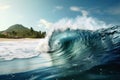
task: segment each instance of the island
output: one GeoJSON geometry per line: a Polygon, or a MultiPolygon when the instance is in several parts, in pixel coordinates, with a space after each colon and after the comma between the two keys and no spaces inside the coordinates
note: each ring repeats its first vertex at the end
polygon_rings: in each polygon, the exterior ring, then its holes
{"type": "Polygon", "coordinates": [[[35,31],[32,27],[28,28],[24,26],[21,24],[16,24],[9,27],[9,28],[3,31],[0,31],[0,38],[4,38],[15,39],[28,38],[44,38],[46,36],[46,32],[39,31],[35,31]]]}

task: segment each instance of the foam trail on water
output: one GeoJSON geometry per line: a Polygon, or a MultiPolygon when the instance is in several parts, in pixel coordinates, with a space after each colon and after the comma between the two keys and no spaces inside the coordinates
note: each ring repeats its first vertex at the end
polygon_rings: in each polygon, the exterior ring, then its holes
{"type": "Polygon", "coordinates": [[[0,59],[6,60],[10,60],[18,58],[29,58],[34,57],[39,55],[40,54],[36,51],[35,50],[36,47],[38,42],[39,42],[39,40],[35,40],[31,41],[24,40],[22,41],[13,41],[15,42],[11,41],[6,41],[0,42],[0,59]]]}

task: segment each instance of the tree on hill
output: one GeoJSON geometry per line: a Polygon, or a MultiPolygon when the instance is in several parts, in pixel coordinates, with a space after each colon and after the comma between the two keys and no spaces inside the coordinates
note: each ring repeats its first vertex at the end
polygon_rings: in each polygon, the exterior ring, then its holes
{"type": "Polygon", "coordinates": [[[23,26],[24,25],[18,24],[16,24],[11,26],[6,30],[1,32],[4,33],[1,35],[4,35],[8,38],[44,38],[46,34],[47,33],[43,32],[39,31],[39,32],[34,30],[32,27],[30,29],[23,26]]]}
{"type": "Polygon", "coordinates": [[[0,38],[6,38],[7,36],[3,34],[0,33],[0,38]]]}
{"type": "Polygon", "coordinates": [[[32,27],[30,29],[31,33],[35,32],[34,31],[32,27]]]}
{"type": "Polygon", "coordinates": [[[12,34],[14,35],[18,34],[14,31],[12,31],[12,34]]]}
{"type": "Polygon", "coordinates": [[[44,38],[46,36],[46,32],[42,32],[41,37],[42,38],[44,38]]]}

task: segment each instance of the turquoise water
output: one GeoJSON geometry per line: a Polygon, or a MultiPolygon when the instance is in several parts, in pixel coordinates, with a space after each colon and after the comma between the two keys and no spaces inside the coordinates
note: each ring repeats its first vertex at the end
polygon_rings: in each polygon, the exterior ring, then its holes
{"type": "Polygon", "coordinates": [[[120,28],[119,26],[115,26],[107,29],[102,29],[94,31],[77,29],[75,30],[67,29],[63,31],[59,30],[54,31],[49,39],[50,40],[46,40],[48,44],[49,45],[45,44],[43,39],[42,42],[40,40],[30,41],[26,41],[20,42],[20,44],[17,43],[19,42],[1,42],[0,45],[1,47],[0,52],[0,59],[1,57],[0,66],[0,80],[120,80],[120,68],[119,70],[120,64],[120,28]],[[39,52],[35,49],[38,44],[39,43],[43,43],[42,47],[38,48],[39,49],[45,46],[49,46],[50,47],[46,49],[49,51],[43,50],[39,50],[39,52]],[[4,49],[7,48],[8,50],[4,49]]]}

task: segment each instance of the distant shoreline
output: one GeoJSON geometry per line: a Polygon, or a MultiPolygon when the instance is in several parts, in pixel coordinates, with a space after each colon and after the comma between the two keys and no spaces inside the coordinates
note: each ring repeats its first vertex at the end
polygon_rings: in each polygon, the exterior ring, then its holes
{"type": "Polygon", "coordinates": [[[9,38],[0,38],[0,42],[5,41],[19,41],[30,40],[28,41],[38,40],[42,38],[21,38],[17,39],[9,38]]]}

